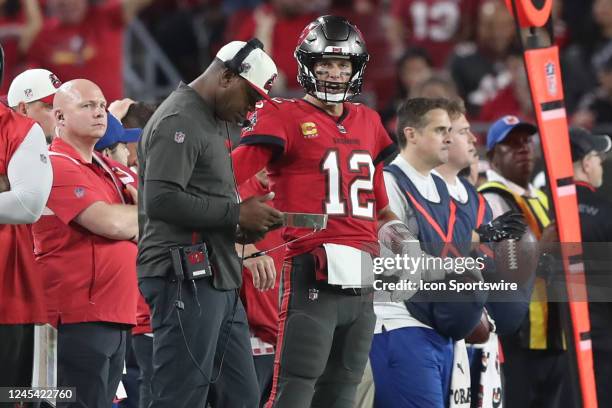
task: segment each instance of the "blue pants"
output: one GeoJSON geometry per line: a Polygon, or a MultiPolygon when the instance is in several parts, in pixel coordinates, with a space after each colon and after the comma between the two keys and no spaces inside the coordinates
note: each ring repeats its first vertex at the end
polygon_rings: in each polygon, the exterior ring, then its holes
{"type": "Polygon", "coordinates": [[[440,335],[431,329],[419,327],[407,327],[388,331],[374,335],[370,355],[375,385],[375,408],[443,408],[448,406],[453,360],[453,341],[449,338],[440,335]]]}

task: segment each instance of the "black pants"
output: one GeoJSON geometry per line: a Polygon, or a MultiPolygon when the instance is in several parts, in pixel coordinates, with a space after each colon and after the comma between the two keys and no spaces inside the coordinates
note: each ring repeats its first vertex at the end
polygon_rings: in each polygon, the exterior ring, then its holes
{"type": "MultiPolygon", "coordinates": [[[[609,343],[599,348],[599,344],[594,341],[593,354],[595,377],[598,402],[598,407],[612,407],[612,391],[611,387],[612,383],[612,351],[609,347],[609,343]]],[[[612,339],[607,339],[606,341],[612,341],[612,339]]]]}
{"type": "Polygon", "coordinates": [[[33,364],[34,324],[16,324],[14,325],[0,325],[0,368],[0,386],[5,387],[11,386],[28,387],[31,385],[33,364]]]}
{"type": "MultiPolygon", "coordinates": [[[[32,380],[33,358],[34,332],[34,324],[16,324],[14,325],[0,325],[0,387],[30,387],[32,380]]],[[[15,406],[11,403],[4,403],[0,402],[0,408],[11,407],[15,406]]]]}
{"type": "Polygon", "coordinates": [[[58,403],[57,407],[110,408],[123,372],[126,348],[127,327],[122,325],[100,322],[86,322],[88,323],[60,324],[58,328],[58,386],[76,387],[76,402],[70,403],[58,403]]]}
{"type": "Polygon", "coordinates": [[[132,346],[139,368],[139,401],[138,408],[148,408],[151,400],[151,381],[153,373],[153,338],[147,335],[141,334],[132,337],[132,346]]]}
{"type": "Polygon", "coordinates": [[[261,355],[253,357],[260,393],[260,407],[263,407],[270,395],[272,383],[274,367],[274,357],[273,353],[268,355],[261,355]]]}
{"type": "Polygon", "coordinates": [[[151,309],[151,322],[154,333],[153,344],[153,373],[151,385],[151,403],[149,408],[195,408],[204,407],[211,384],[212,377],[217,375],[220,364],[223,371],[218,381],[212,385],[215,396],[215,407],[242,408],[256,408],[259,402],[259,391],[252,357],[245,311],[235,291],[220,291],[214,288],[208,278],[196,280],[194,289],[191,282],[180,283],[184,308],[180,313],[175,306],[179,283],[163,278],[144,278],[139,280],[140,289],[151,309]],[[229,324],[235,311],[233,324],[229,324]]]}
{"type": "Polygon", "coordinates": [[[283,269],[281,295],[280,328],[276,353],[279,363],[275,365],[275,375],[270,400],[266,406],[280,408],[353,408],[356,390],[362,378],[371,344],[375,322],[372,293],[365,295],[351,295],[349,291],[339,291],[324,283],[315,281],[315,268],[313,255],[305,254],[292,258],[283,269]]]}
{"type": "Polygon", "coordinates": [[[562,408],[571,407],[572,401],[563,401],[562,395],[568,395],[564,388],[568,384],[563,378],[568,375],[568,353],[563,351],[549,350],[531,350],[522,348],[512,339],[507,340],[502,338],[504,357],[503,371],[505,379],[504,390],[505,402],[504,406],[508,408],[562,408]]]}

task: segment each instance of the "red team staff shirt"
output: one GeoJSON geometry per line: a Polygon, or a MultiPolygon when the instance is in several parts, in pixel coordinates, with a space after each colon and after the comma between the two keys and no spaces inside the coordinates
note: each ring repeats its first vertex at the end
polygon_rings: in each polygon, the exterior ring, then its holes
{"type": "MultiPolygon", "coordinates": [[[[32,236],[30,230],[30,225],[21,224],[17,225],[0,224],[0,324],[18,324],[41,323],[47,322],[44,299],[43,286],[43,280],[39,269],[34,260],[32,236]]],[[[35,122],[14,112],[0,102],[0,174],[6,175],[9,163],[15,152],[21,144],[35,122]]]]}
{"type": "Polygon", "coordinates": [[[84,162],[75,149],[60,138],[55,138],[49,150],[62,155],[51,155],[53,170],[53,185],[46,209],[41,218],[33,227],[36,259],[44,273],[45,289],[49,317],[52,324],[97,321],[131,324],[136,324],[136,307],[138,294],[136,272],[136,243],[124,240],[112,240],[92,233],[74,222],[75,217],[95,202],[101,201],[110,204],[123,204],[122,196],[110,175],[98,165],[84,162]]]}
{"type": "MultiPolygon", "coordinates": [[[[343,115],[335,119],[321,109],[303,100],[275,99],[276,103],[264,102],[249,117],[252,126],[243,129],[240,145],[233,153],[238,185],[243,182],[257,171],[267,166],[271,192],[275,192],[274,204],[277,209],[286,212],[321,213],[329,214],[327,228],[289,245],[288,257],[311,251],[325,243],[346,245],[373,253],[377,253],[377,212],[388,205],[382,173],[382,161],[396,149],[382,125],[376,112],[361,104],[345,103],[343,115]]],[[[308,231],[303,229],[285,228],[282,238],[286,241],[305,235],[308,231]]]]}

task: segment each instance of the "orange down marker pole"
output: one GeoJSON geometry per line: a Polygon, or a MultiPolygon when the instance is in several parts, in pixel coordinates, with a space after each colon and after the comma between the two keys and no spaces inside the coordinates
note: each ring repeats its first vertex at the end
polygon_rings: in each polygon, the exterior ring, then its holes
{"type": "MultiPolygon", "coordinates": [[[[542,148],[547,170],[548,182],[551,192],[562,251],[572,331],[574,351],[571,355],[575,356],[583,408],[597,408],[597,402],[590,332],[590,323],[584,269],[582,257],[581,235],[568,131],[558,50],[557,46],[539,47],[532,31],[531,43],[536,43],[523,52],[534,108],[536,114],[542,148]]],[[[541,7],[536,7],[531,0],[506,0],[506,5],[513,15],[518,15],[517,22],[521,28],[543,27],[550,18],[553,0],[546,0],[541,7]]]]}

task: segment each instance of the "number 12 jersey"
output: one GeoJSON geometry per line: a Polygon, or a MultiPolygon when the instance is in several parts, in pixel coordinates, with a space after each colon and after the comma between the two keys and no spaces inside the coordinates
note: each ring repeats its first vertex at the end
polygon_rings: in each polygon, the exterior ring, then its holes
{"type": "MultiPolygon", "coordinates": [[[[239,149],[257,145],[272,146],[273,156],[266,166],[271,185],[271,191],[275,192],[274,205],[282,212],[320,213],[329,214],[327,228],[289,245],[289,257],[310,251],[324,243],[332,243],[350,246],[373,253],[377,252],[377,212],[388,205],[382,172],[382,161],[395,151],[395,146],[383,126],[377,113],[364,105],[353,103],[344,103],[341,117],[333,117],[320,108],[304,100],[282,99],[275,98],[273,103],[263,101],[249,117],[250,125],[243,130],[239,149]]],[[[286,228],[282,237],[288,241],[309,233],[306,229],[286,228]]]]}

